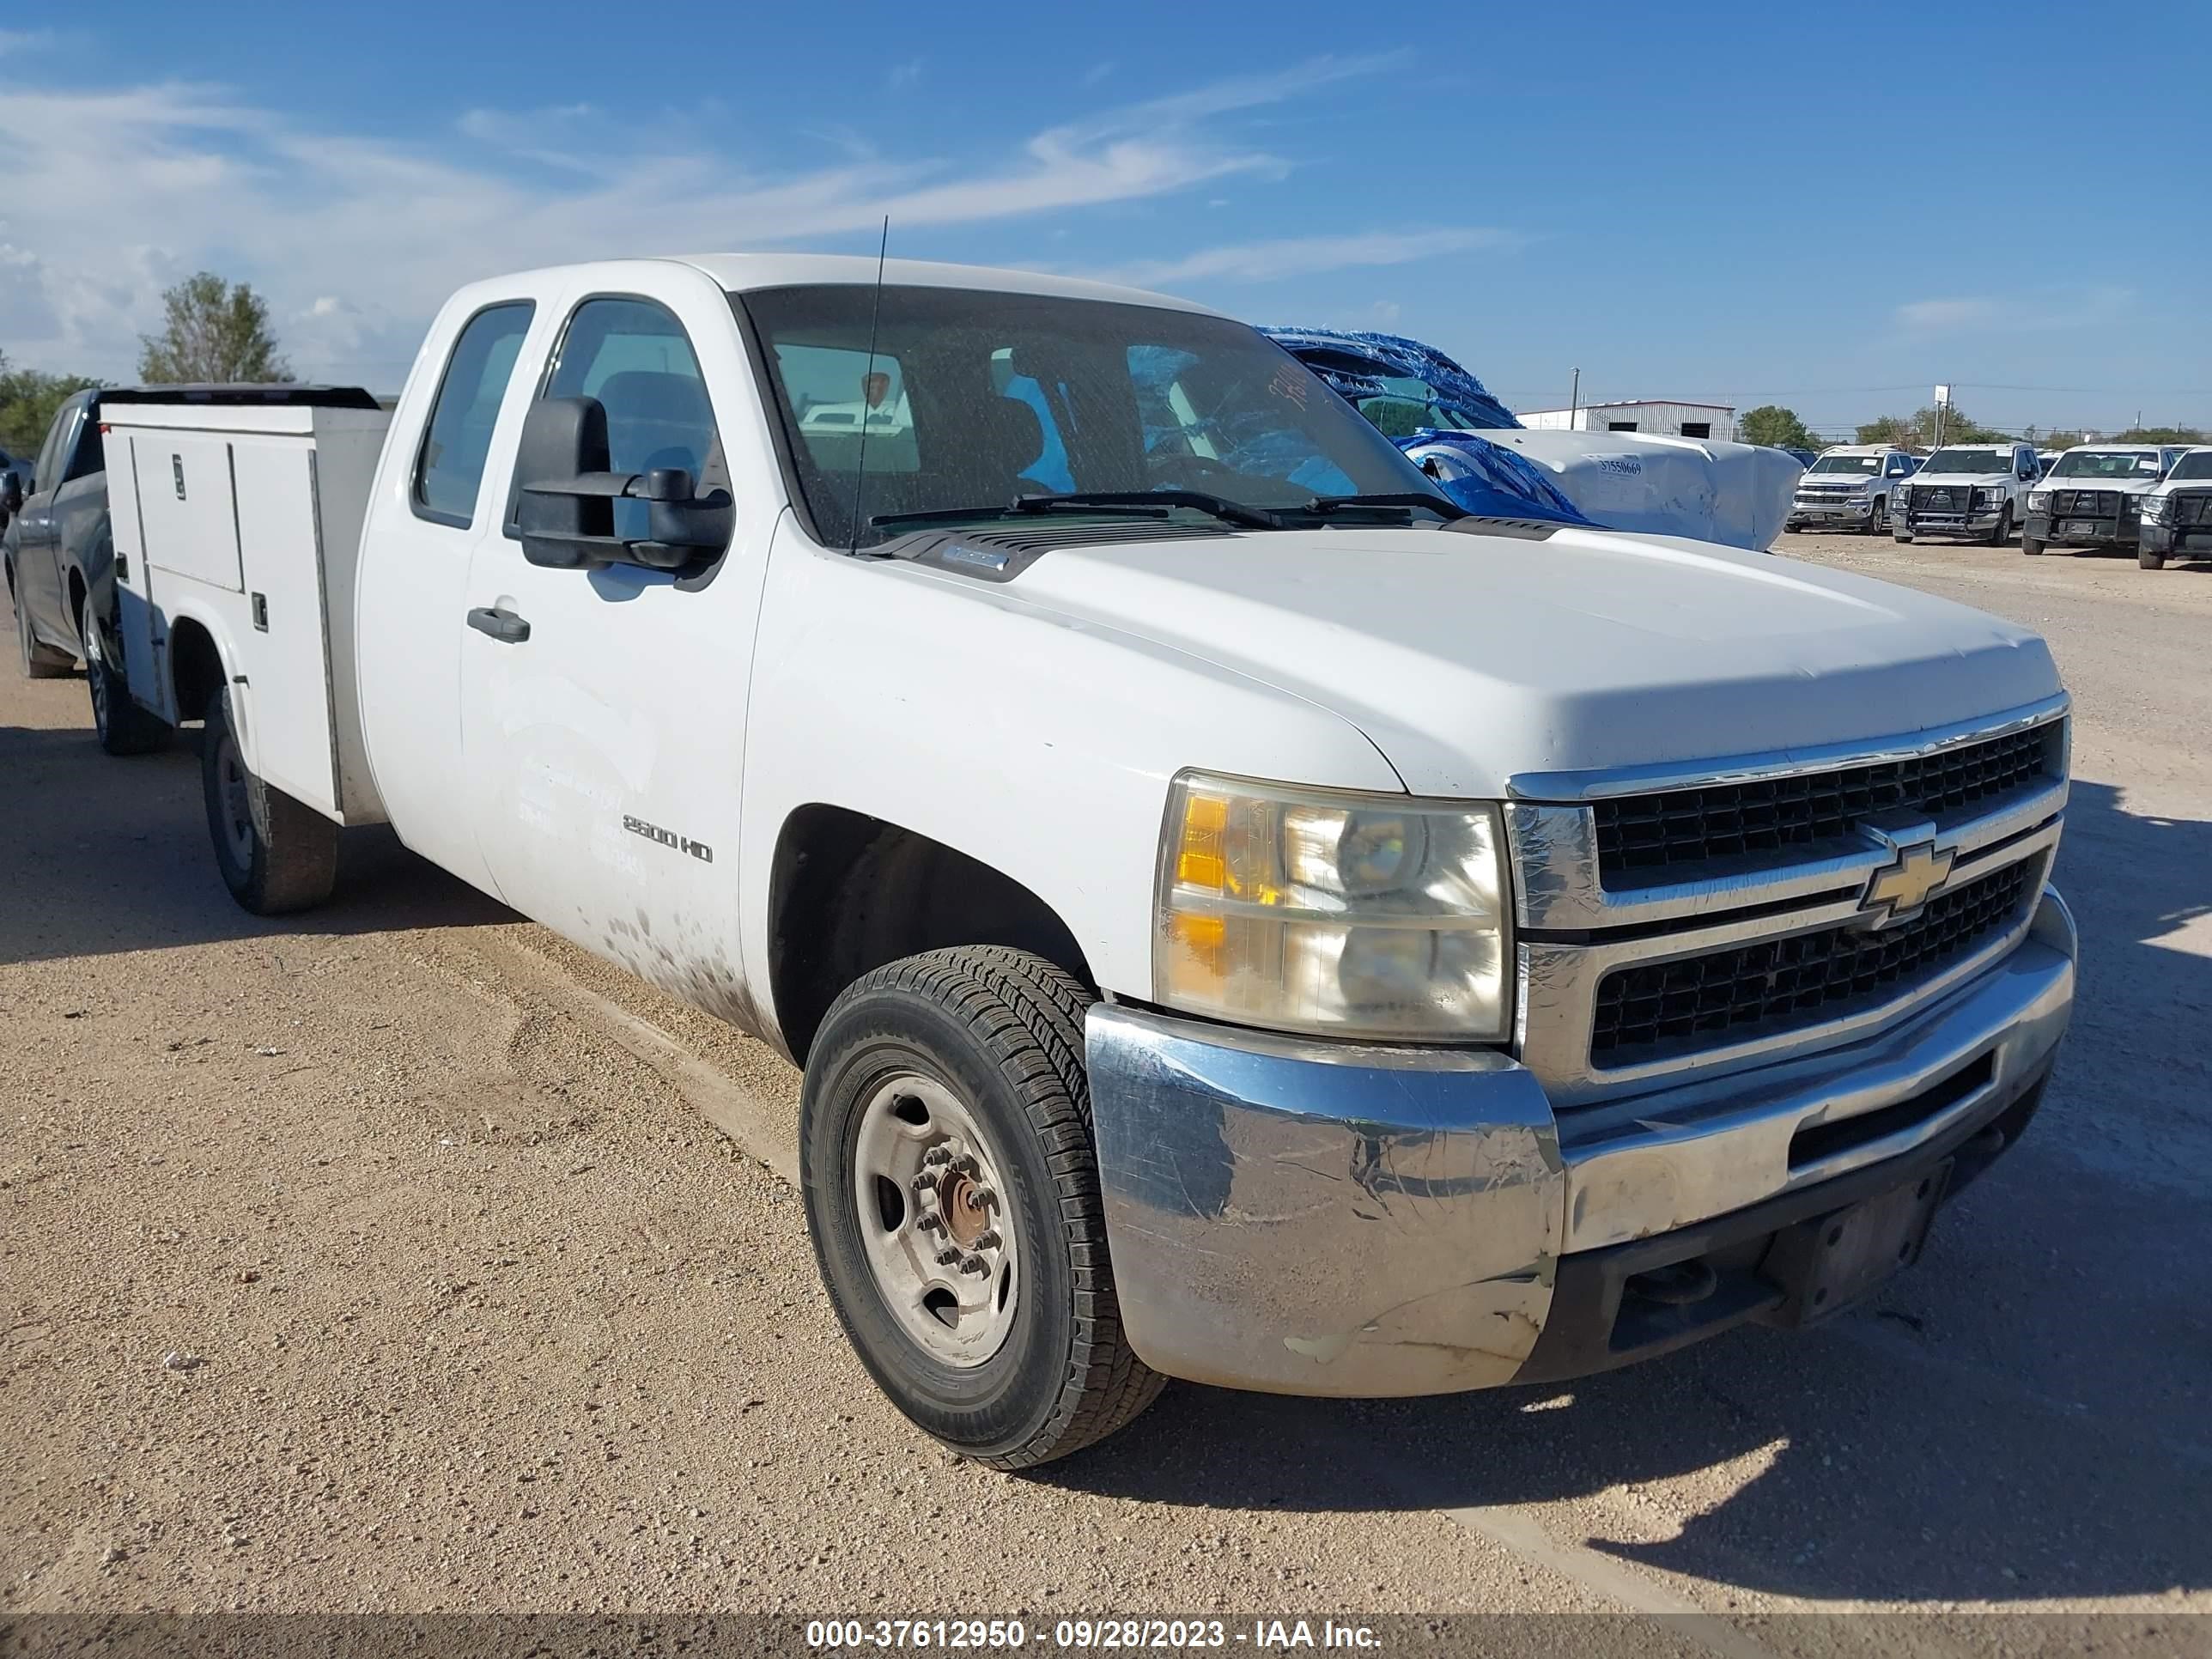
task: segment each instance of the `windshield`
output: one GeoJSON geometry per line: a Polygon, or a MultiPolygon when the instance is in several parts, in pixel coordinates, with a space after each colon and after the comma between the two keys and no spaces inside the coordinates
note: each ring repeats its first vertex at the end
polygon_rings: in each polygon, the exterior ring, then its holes
{"type": "Polygon", "coordinates": [[[2168,477],[2174,480],[2199,480],[2212,479],[2212,449],[2200,449],[2185,453],[2178,459],[2168,477]]]}
{"type": "Polygon", "coordinates": [[[769,363],[805,507],[824,545],[871,544],[913,527],[869,521],[920,513],[995,513],[1023,495],[1184,490],[1255,509],[1300,507],[1319,496],[1418,494],[1454,517],[1458,513],[1413,464],[1310,370],[1251,328],[1224,319],[1165,308],[1039,295],[933,288],[820,285],[749,291],[732,297],[750,320],[769,363]]]}
{"type": "Polygon", "coordinates": [[[2077,450],[2062,455],[2049,476],[2058,477],[2089,477],[2112,479],[2155,477],[2160,471],[2160,459],[2155,452],[2124,450],[2106,451],[2077,450]]]}
{"type": "Polygon", "coordinates": [[[1977,474],[2008,472],[2012,465],[2010,451],[1976,448],[1946,448],[1936,451],[1920,470],[1928,474],[1977,474]]]}
{"type": "Polygon", "coordinates": [[[1875,456],[1822,455],[1813,464],[1808,471],[1816,474],[1846,474],[1856,476],[1877,476],[1881,471],[1881,457],[1875,456]]]}

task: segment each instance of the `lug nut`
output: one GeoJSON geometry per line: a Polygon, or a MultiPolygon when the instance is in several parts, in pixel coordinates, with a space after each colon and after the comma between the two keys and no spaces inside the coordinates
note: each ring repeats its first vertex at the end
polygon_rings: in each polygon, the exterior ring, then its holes
{"type": "Polygon", "coordinates": [[[923,1156],[923,1164],[933,1167],[940,1167],[951,1161],[951,1153],[941,1145],[929,1148],[923,1156]]]}
{"type": "Polygon", "coordinates": [[[979,1250],[999,1248],[1002,1241],[996,1230],[987,1230],[975,1237],[975,1245],[979,1250]]]}
{"type": "Polygon", "coordinates": [[[972,1178],[977,1174],[979,1165],[971,1155],[963,1154],[952,1160],[952,1166],[956,1173],[972,1178]]]}
{"type": "Polygon", "coordinates": [[[910,1183],[910,1188],[917,1197],[924,1197],[935,1191],[937,1185],[936,1178],[927,1175],[919,1175],[910,1183]]]}
{"type": "Polygon", "coordinates": [[[945,1224],[943,1218],[933,1212],[927,1212],[918,1217],[915,1224],[920,1230],[926,1232],[933,1232],[942,1230],[945,1224]]]}
{"type": "Polygon", "coordinates": [[[995,1191],[987,1187],[978,1187],[972,1189],[969,1198],[975,1207],[987,1210],[995,1208],[999,1203],[995,1191]]]}
{"type": "Polygon", "coordinates": [[[981,1255],[969,1255],[959,1263],[963,1273],[981,1274],[988,1273],[988,1265],[981,1255]]]}
{"type": "Polygon", "coordinates": [[[960,1252],[956,1249],[945,1249],[938,1253],[936,1259],[939,1265],[950,1267],[961,1261],[960,1252]]]}

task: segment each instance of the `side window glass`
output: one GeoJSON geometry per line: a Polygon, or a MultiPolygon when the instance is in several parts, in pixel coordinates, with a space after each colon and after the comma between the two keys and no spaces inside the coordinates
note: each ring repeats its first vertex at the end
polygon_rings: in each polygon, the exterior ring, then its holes
{"type": "MultiPolygon", "coordinates": [[[[605,410],[611,471],[625,474],[680,467],[691,474],[701,497],[730,487],[710,404],[694,350],[676,317],[660,304],[632,298],[587,300],[573,314],[543,396],[595,398],[605,410]]],[[[646,539],[649,532],[650,503],[623,499],[613,503],[614,535],[629,540],[646,539]]],[[[851,410],[861,389],[857,371],[848,381],[847,408],[851,410]]],[[[870,470],[877,465],[872,430],[870,470]]]]}
{"type": "Polygon", "coordinates": [[[83,421],[65,475],[57,482],[65,483],[104,471],[104,446],[99,422],[94,416],[97,411],[88,410],[83,421]]]}
{"type": "Polygon", "coordinates": [[[76,424],[79,411],[78,406],[65,404],[51,424],[33,469],[37,486],[40,491],[51,491],[60,481],[55,475],[66,442],[76,424]]]}
{"type": "Polygon", "coordinates": [[[477,313],[464,327],[454,346],[435,397],[416,466],[412,498],[419,515],[465,529],[471,520],[498,412],[535,309],[532,302],[519,301],[495,305],[477,313]]]}

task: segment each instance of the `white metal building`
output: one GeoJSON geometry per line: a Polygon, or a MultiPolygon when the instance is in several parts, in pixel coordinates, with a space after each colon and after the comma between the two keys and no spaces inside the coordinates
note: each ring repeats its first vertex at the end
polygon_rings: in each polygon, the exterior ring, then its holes
{"type": "Polygon", "coordinates": [[[1523,426],[1540,430],[1579,430],[1631,432],[1697,439],[1729,440],[1734,436],[1734,407],[1673,400],[1637,400],[1589,404],[1573,410],[1559,409],[1515,412],[1523,426]]]}

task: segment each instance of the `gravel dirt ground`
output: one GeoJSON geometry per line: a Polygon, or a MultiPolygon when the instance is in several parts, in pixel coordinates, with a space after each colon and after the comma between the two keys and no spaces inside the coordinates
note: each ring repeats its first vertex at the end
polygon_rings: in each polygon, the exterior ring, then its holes
{"type": "Polygon", "coordinates": [[[0,683],[0,1611],[746,1610],[813,1614],[1598,1613],[1619,1616],[1654,1650],[1742,1654],[2099,1644],[2112,1651],[2202,1651],[2212,1606],[2212,1113],[2203,1039],[2212,1003],[2212,569],[1836,537],[1792,537],[1782,551],[1958,597],[2044,631],[2075,696],[2075,789],[2060,875],[2083,930],[2082,1000],[2054,1091],[2027,1141],[1943,1216],[1927,1259],[1861,1311],[1806,1336],[1746,1329],[1657,1364],[1560,1389],[1376,1404],[1284,1401],[1176,1385],[1134,1428],[1081,1457],[1016,1479],[953,1460],[890,1411],[843,1346],[817,1285],[790,1171],[797,1079],[767,1052],[575,951],[371,832],[350,832],[337,899],[310,916],[264,922],[231,905],[206,848],[194,735],[163,756],[115,762],[94,747],[82,679],[0,683]],[[1909,1610],[1909,1624],[1789,1615],[1909,1610]]]}

